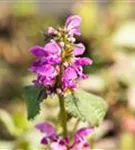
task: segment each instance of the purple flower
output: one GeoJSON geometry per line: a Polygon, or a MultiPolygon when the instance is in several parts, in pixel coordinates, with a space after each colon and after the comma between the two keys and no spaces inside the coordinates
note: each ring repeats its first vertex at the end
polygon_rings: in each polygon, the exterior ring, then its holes
{"type": "Polygon", "coordinates": [[[57,149],[61,150],[64,150],[64,147],[65,149],[69,141],[68,142],[68,138],[62,138],[56,134],[56,132],[55,128],[51,125],[47,123],[40,123],[42,124],[37,124],[35,127],[43,133],[46,135],[41,139],[41,144],[47,145],[49,142],[52,149],[53,150],[59,150],[57,149]]]}
{"type": "Polygon", "coordinates": [[[87,141],[87,136],[91,134],[92,132],[93,134],[93,129],[91,128],[82,128],[76,132],[75,136],[74,140],[75,139],[74,143],[72,147],[74,147],[70,150],[74,150],[78,148],[78,150],[82,150],[80,149],[84,148],[88,147],[89,149],[90,146],[88,142],[87,141]]]}
{"type": "Polygon", "coordinates": [[[65,69],[62,77],[63,89],[70,88],[76,88],[78,87],[76,81],[76,80],[80,78],[81,79],[86,79],[87,77],[88,76],[83,73],[83,67],[81,66],[85,65],[92,64],[92,60],[88,58],[82,57],[84,58],[75,58],[74,64],[70,65],[72,66],[67,66],[66,69],[65,69]]]}
{"type": "MultiPolygon", "coordinates": [[[[81,20],[80,16],[76,15],[71,15],[73,16],[69,16],[66,20],[64,30],[62,29],[59,31],[66,31],[66,33],[70,36],[72,36],[77,35],[77,36],[81,35],[81,33],[79,28],[80,22],[81,24],[81,20]]],[[[58,32],[55,28],[51,27],[49,27],[48,30],[48,35],[56,35],[58,32]]]]}
{"type": "Polygon", "coordinates": [[[39,76],[37,76],[37,80],[34,80],[34,84],[35,83],[39,85],[49,86],[53,86],[55,82],[55,79],[58,73],[56,69],[53,65],[49,64],[46,64],[43,60],[39,60],[39,61],[34,62],[31,68],[30,67],[30,71],[35,73],[39,76]]]}
{"type": "Polygon", "coordinates": [[[85,50],[85,46],[81,43],[77,44],[76,44],[73,51],[74,51],[74,55],[76,56],[81,55],[83,54],[85,50]]]}
{"type": "Polygon", "coordinates": [[[39,57],[45,57],[51,54],[60,54],[61,49],[58,44],[54,41],[50,41],[52,42],[47,43],[44,47],[38,46],[37,45],[32,47],[33,48],[30,48],[31,53],[36,56],[39,57]]]}
{"type": "Polygon", "coordinates": [[[37,74],[37,79],[33,82],[37,85],[43,85],[47,87],[52,87],[55,83],[56,78],[58,74],[58,70],[56,69],[56,65],[60,64],[61,62],[61,56],[60,58],[61,49],[59,45],[54,41],[52,41],[48,43],[43,47],[39,46],[35,46],[30,49],[30,50],[32,53],[34,55],[38,57],[39,57],[39,59],[35,61],[32,65],[29,70],[37,74]]]}
{"type": "Polygon", "coordinates": [[[81,22],[81,20],[80,16],[75,15],[71,15],[73,16],[68,17],[65,24],[65,27],[69,35],[73,36],[76,35],[80,35],[81,34],[79,28],[78,28],[81,22]]]}
{"type": "Polygon", "coordinates": [[[75,81],[78,77],[76,72],[74,68],[71,66],[69,67],[67,67],[64,71],[62,79],[63,87],[63,89],[68,88],[76,88],[77,87],[77,83],[76,85],[75,81]]]}
{"type": "Polygon", "coordinates": [[[81,17],[76,15],[72,15],[68,17],[65,24],[68,29],[70,29],[75,28],[79,26],[81,22],[81,17]]]}
{"type": "Polygon", "coordinates": [[[75,60],[75,64],[78,65],[83,66],[88,65],[92,65],[93,61],[89,58],[84,57],[80,58],[76,58],[75,60]]]}
{"type": "Polygon", "coordinates": [[[51,42],[46,44],[44,47],[45,51],[49,53],[47,54],[60,54],[61,50],[60,45],[59,47],[58,43],[56,43],[53,39],[51,42]]]}
{"type": "Polygon", "coordinates": [[[39,57],[47,56],[48,55],[44,48],[45,47],[37,46],[38,45],[31,47],[30,50],[33,55],[39,57]]]}
{"type": "Polygon", "coordinates": [[[44,133],[48,136],[46,137],[50,137],[56,135],[56,132],[53,126],[47,123],[39,123],[41,124],[37,124],[35,127],[39,130],[40,130],[40,132],[44,133]]]}
{"type": "Polygon", "coordinates": [[[82,150],[84,148],[90,148],[90,146],[87,140],[88,135],[89,135],[95,131],[91,128],[82,128],[76,132],[75,137],[74,135],[74,140],[73,144],[70,144],[69,139],[69,138],[65,137],[67,138],[62,138],[61,136],[57,135],[56,131],[53,126],[47,123],[42,123],[37,125],[36,124],[36,128],[41,131],[41,132],[45,134],[45,135],[42,139],[40,143],[45,145],[50,144],[51,149],[54,150],[68,150],[66,149],[70,148],[70,150],[82,150]]]}
{"type": "Polygon", "coordinates": [[[43,133],[46,135],[41,139],[41,144],[47,145],[50,141],[52,142],[56,142],[58,138],[55,130],[52,125],[51,125],[47,123],[40,123],[42,124],[37,124],[35,127],[43,133]]]}
{"type": "Polygon", "coordinates": [[[57,141],[51,143],[50,146],[52,150],[67,150],[67,146],[69,145],[69,139],[67,138],[63,138],[59,137],[57,141]]]}
{"type": "MultiPolygon", "coordinates": [[[[33,70],[35,70],[32,72],[35,72],[40,75],[43,76],[52,78],[56,76],[57,75],[57,71],[56,70],[52,65],[48,64],[45,64],[34,68],[33,66],[33,70]]],[[[31,68],[31,70],[32,70],[32,69],[31,68]]]]}
{"type": "Polygon", "coordinates": [[[80,29],[78,28],[74,28],[70,30],[69,29],[68,34],[72,36],[75,35],[80,36],[81,34],[80,29]]]}

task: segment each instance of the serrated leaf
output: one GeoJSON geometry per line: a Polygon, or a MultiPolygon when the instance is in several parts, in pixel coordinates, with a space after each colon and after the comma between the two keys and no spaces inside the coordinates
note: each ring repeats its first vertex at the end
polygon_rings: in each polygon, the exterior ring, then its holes
{"type": "Polygon", "coordinates": [[[106,113],[107,109],[107,105],[104,100],[100,97],[94,95],[86,92],[82,90],[76,90],[75,92],[68,96],[66,98],[67,111],[73,115],[74,117],[78,117],[80,119],[84,121],[88,121],[89,122],[91,126],[98,126],[102,121],[106,113]]]}
{"type": "Polygon", "coordinates": [[[40,109],[40,104],[43,100],[44,99],[47,97],[45,88],[40,86],[27,86],[24,91],[25,93],[27,105],[28,119],[32,119],[39,113],[40,109]]]}

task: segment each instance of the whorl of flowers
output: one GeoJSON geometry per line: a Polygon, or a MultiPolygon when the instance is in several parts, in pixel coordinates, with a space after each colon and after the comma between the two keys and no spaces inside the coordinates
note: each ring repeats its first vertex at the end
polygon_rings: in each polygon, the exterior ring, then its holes
{"type": "Polygon", "coordinates": [[[81,43],[76,43],[76,41],[75,36],[79,36],[81,34],[79,28],[79,26],[81,22],[81,18],[77,15],[73,15],[73,16],[68,17],[63,28],[57,28],[49,27],[48,30],[48,34],[50,41],[43,46],[44,47],[38,46],[39,45],[34,46],[30,49],[32,54],[38,58],[32,65],[29,70],[37,74],[37,78],[33,81],[35,85],[40,85],[45,86],[48,90],[49,93],[53,92],[58,94],[63,93],[68,89],[73,89],[78,87],[77,82],[78,79],[84,79],[88,76],[84,74],[82,66],[88,65],[92,65],[92,61],[90,58],[80,57],[83,54],[85,50],[85,46],[81,43]]]}
{"type": "Polygon", "coordinates": [[[75,134],[73,143],[71,143],[69,142],[69,138],[67,137],[64,138],[58,135],[57,134],[55,128],[51,125],[47,123],[43,123],[36,125],[36,128],[41,131],[41,132],[45,134],[46,135],[42,138],[41,143],[41,144],[48,145],[49,143],[51,150],[90,150],[90,146],[88,142],[87,143],[87,138],[89,134],[93,133],[94,130],[91,128],[82,128],[78,130],[75,134]]]}

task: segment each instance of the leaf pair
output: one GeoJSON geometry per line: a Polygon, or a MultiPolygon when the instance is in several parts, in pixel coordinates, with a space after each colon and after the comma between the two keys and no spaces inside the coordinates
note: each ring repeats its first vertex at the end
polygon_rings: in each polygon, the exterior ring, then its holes
{"type": "MultiPolygon", "coordinates": [[[[91,126],[98,126],[102,121],[106,113],[107,109],[107,105],[103,99],[102,98],[78,89],[73,93],[69,95],[65,98],[65,102],[67,107],[68,114],[69,113],[73,116],[78,118],[81,120],[89,122],[91,126]]],[[[45,88],[40,86],[39,87],[33,86],[29,86],[25,88],[25,93],[27,102],[28,118],[28,119],[32,119],[39,113],[40,109],[40,104],[47,96],[45,88]]]]}

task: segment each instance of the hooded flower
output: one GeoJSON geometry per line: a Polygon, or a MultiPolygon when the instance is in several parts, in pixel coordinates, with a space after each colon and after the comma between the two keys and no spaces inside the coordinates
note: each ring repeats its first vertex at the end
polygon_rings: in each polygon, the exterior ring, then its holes
{"type": "Polygon", "coordinates": [[[84,148],[90,148],[90,146],[87,140],[88,135],[90,135],[93,131],[93,129],[91,128],[82,128],[76,132],[74,139],[74,144],[72,145],[70,150],[82,150],[84,148]]]}
{"type": "Polygon", "coordinates": [[[61,136],[57,135],[56,131],[53,126],[47,123],[43,123],[36,125],[36,128],[41,131],[41,132],[45,134],[46,135],[42,138],[41,143],[41,144],[48,145],[51,147],[51,150],[67,150],[69,148],[71,150],[82,150],[84,148],[90,148],[90,146],[87,140],[87,137],[92,133],[93,133],[94,130],[91,128],[82,128],[77,131],[74,137],[74,141],[72,145],[71,143],[70,145],[69,138],[65,137],[67,138],[62,138],[61,136]]]}
{"type": "Polygon", "coordinates": [[[77,83],[76,85],[75,81],[78,77],[77,78],[77,74],[75,70],[72,66],[68,67],[64,70],[62,80],[63,85],[62,83],[63,87],[63,89],[68,88],[76,88],[77,87],[77,83]]]}
{"type": "Polygon", "coordinates": [[[58,74],[58,70],[57,72],[56,65],[57,65],[61,63],[61,56],[60,58],[61,49],[59,45],[54,41],[52,41],[48,43],[43,47],[39,46],[34,46],[30,49],[31,53],[37,57],[38,57],[38,60],[34,61],[34,62],[30,68],[29,70],[37,74],[37,78],[38,79],[34,80],[34,83],[42,85],[49,87],[51,86],[52,87],[55,83],[56,77],[58,74]]]}
{"type": "Polygon", "coordinates": [[[76,88],[78,87],[77,82],[78,79],[86,79],[87,77],[88,76],[83,73],[83,67],[81,67],[89,64],[92,64],[92,60],[88,58],[82,57],[84,58],[78,58],[74,59],[74,63],[70,66],[66,67],[66,68],[63,73],[62,80],[63,89],[70,88],[76,88]]]}
{"type": "Polygon", "coordinates": [[[53,126],[47,123],[40,123],[42,124],[37,124],[35,127],[39,130],[41,130],[39,131],[43,133],[46,135],[42,138],[41,143],[42,144],[46,144],[44,145],[48,144],[49,140],[50,141],[54,142],[57,141],[57,137],[58,139],[55,129],[52,127],[53,126]]]}
{"type": "Polygon", "coordinates": [[[85,50],[85,46],[81,43],[77,43],[79,44],[76,44],[73,51],[75,56],[82,55],[83,54],[85,50]]]}
{"type": "MultiPolygon", "coordinates": [[[[62,31],[65,31],[68,36],[72,36],[73,37],[75,35],[80,36],[78,35],[82,35],[81,34],[79,27],[81,22],[81,17],[77,15],[73,15],[69,16],[66,20],[65,24],[64,29],[60,28],[60,31],[64,32],[62,31]]],[[[59,33],[58,30],[52,27],[49,27],[48,30],[48,35],[57,35],[59,33]]]]}
{"type": "Polygon", "coordinates": [[[51,42],[47,43],[44,47],[38,46],[37,45],[30,48],[31,53],[36,56],[39,57],[43,57],[48,56],[52,54],[55,54],[53,55],[57,54],[56,55],[59,54],[60,54],[61,49],[58,44],[59,43],[56,43],[53,39],[51,42]]]}
{"type": "Polygon", "coordinates": [[[79,28],[80,22],[81,24],[81,20],[80,16],[74,15],[70,16],[69,16],[66,21],[65,26],[65,28],[68,33],[68,35],[74,36],[75,35],[80,35],[81,34],[79,28]]]}

